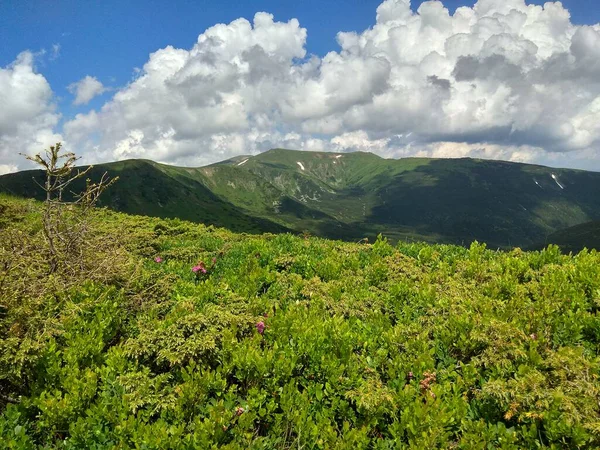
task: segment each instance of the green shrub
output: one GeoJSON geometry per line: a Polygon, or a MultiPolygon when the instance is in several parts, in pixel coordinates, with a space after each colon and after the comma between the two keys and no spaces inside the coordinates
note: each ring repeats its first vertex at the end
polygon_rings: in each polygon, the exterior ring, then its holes
{"type": "Polygon", "coordinates": [[[554,246],[540,252],[494,252],[475,242],[470,248],[414,243],[392,247],[381,237],[372,246],[282,235],[248,236],[179,221],[127,216],[103,210],[93,210],[90,222],[95,237],[107,250],[96,255],[102,271],[88,273],[60,272],[47,278],[47,262],[40,253],[39,205],[0,196],[0,208],[9,212],[10,226],[0,225],[0,286],[4,308],[0,312],[0,440],[6,448],[312,448],[482,448],[598,448],[600,444],[599,368],[600,332],[600,255],[595,251],[563,256],[554,246]],[[197,280],[191,269],[201,261],[209,271],[197,280]]]}

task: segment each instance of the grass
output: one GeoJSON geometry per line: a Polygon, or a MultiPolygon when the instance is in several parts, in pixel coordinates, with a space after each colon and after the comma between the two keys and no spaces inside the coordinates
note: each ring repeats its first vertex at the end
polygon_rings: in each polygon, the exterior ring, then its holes
{"type": "Polygon", "coordinates": [[[94,212],[93,237],[111,247],[95,258],[103,273],[72,273],[48,279],[38,203],[0,195],[0,440],[6,448],[225,448],[237,449],[308,448],[597,448],[600,444],[599,370],[600,332],[600,255],[594,251],[564,256],[555,245],[541,251],[492,251],[478,243],[465,247],[416,243],[389,244],[385,239],[359,244],[286,234],[242,234],[181,220],[132,216],[101,209],[94,212]],[[190,268],[202,260],[209,272],[196,278],[190,268]]]}

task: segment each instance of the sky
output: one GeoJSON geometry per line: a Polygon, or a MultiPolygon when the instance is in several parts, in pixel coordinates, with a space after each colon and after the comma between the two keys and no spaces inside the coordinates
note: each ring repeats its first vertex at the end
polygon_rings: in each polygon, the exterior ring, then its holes
{"type": "Polygon", "coordinates": [[[513,0],[375,1],[367,0],[241,1],[160,1],[0,0],[0,174],[29,167],[20,153],[33,154],[58,141],[90,163],[141,157],[175,165],[200,166],[239,155],[254,154],[276,147],[320,151],[370,151],[385,157],[479,157],[600,171],[600,3],[595,0],[567,0],[560,2],[513,0]]]}

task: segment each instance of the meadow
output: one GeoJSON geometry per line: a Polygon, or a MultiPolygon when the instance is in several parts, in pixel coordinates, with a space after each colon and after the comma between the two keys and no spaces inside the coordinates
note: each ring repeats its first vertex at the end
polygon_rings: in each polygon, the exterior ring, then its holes
{"type": "Polygon", "coordinates": [[[565,256],[555,245],[540,251],[493,251],[475,242],[468,247],[400,242],[393,246],[383,238],[368,242],[348,243],[303,235],[281,234],[249,235],[180,220],[127,215],[103,209],[93,209],[77,262],[51,270],[43,231],[41,203],[2,195],[0,199],[0,440],[2,448],[235,449],[338,449],[455,448],[459,449],[600,448],[600,362],[600,254],[593,250],[565,256]]]}

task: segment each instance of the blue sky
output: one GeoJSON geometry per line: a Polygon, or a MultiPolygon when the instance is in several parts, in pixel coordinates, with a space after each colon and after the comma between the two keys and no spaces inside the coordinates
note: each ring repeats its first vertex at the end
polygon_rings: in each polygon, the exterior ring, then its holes
{"type": "MultiPolygon", "coordinates": [[[[46,57],[39,60],[40,68],[59,98],[60,109],[67,118],[77,112],[99,106],[105,98],[111,96],[108,92],[84,106],[75,107],[71,106],[72,96],[66,89],[67,85],[89,74],[96,77],[108,86],[121,86],[130,81],[135,67],[142,67],[150,53],[168,45],[189,49],[206,28],[218,23],[228,23],[242,16],[250,20],[257,11],[265,11],[273,14],[276,20],[285,21],[295,17],[308,30],[307,51],[322,56],[328,52],[339,48],[335,38],[338,31],[361,31],[372,26],[379,0],[261,0],[253,1],[237,0],[229,1],[185,0],[166,1],[156,0],[113,0],[93,1],[71,0],[1,0],[0,8],[0,66],[8,65],[21,51],[28,49],[35,52],[45,49],[51,55],[53,44],[60,44],[60,51],[57,58],[46,57]]],[[[573,23],[590,24],[600,22],[600,0],[562,0],[563,5],[571,12],[573,23]]],[[[445,0],[444,5],[452,12],[460,6],[473,6],[474,0],[445,0]]],[[[411,4],[415,11],[423,1],[413,0],[411,4]]],[[[543,5],[546,0],[534,0],[526,3],[543,5]]]]}
{"type": "Polygon", "coordinates": [[[139,157],[180,165],[202,165],[241,154],[253,154],[277,146],[309,150],[372,151],[383,156],[480,157],[600,170],[600,2],[596,0],[565,0],[561,3],[538,0],[475,0],[412,1],[409,9],[407,0],[350,0],[166,1],[0,0],[0,95],[5,107],[0,113],[0,174],[24,167],[18,152],[30,153],[59,138],[90,162],[139,157]],[[93,92],[76,104],[75,93],[93,92]],[[339,32],[355,32],[344,34],[341,45],[335,40],[339,32]],[[274,15],[256,17],[261,10],[274,15]],[[67,88],[77,82],[80,89],[67,88]]]}

